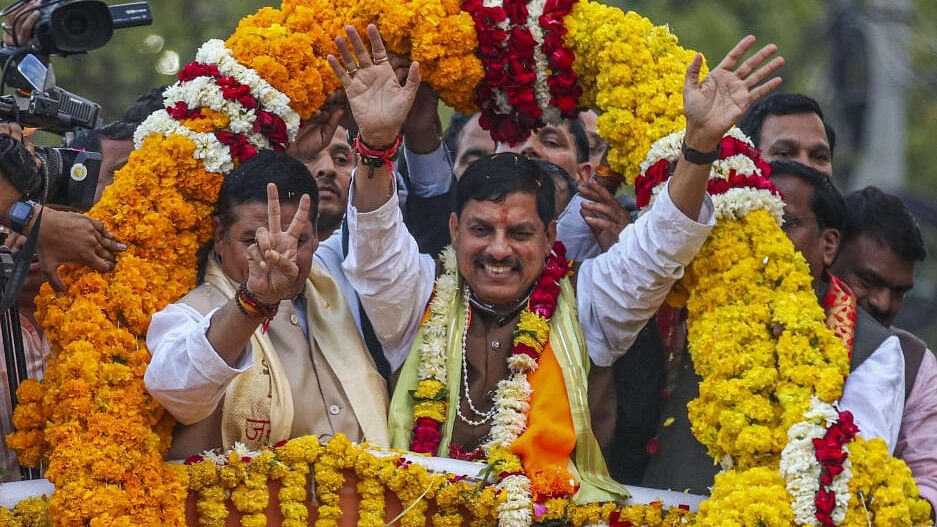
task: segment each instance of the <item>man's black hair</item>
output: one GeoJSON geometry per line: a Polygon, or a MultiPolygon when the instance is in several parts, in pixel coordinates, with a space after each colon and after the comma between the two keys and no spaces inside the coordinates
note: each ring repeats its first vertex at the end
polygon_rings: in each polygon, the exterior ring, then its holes
{"type": "Polygon", "coordinates": [[[885,192],[874,186],[869,186],[849,194],[846,199],[847,209],[846,225],[842,237],[841,247],[853,241],[861,235],[867,235],[888,247],[901,258],[909,262],[920,262],[926,258],[927,251],[919,225],[902,200],[897,196],[885,192]]]}
{"type": "MultiPolygon", "coordinates": [[[[310,210],[310,218],[314,226],[318,211],[318,191],[316,181],[304,164],[286,153],[269,150],[261,150],[255,156],[239,165],[224,178],[216,203],[213,215],[218,218],[225,231],[236,221],[235,208],[246,203],[267,203],[266,187],[269,182],[277,185],[280,203],[298,204],[303,194],[307,194],[311,197],[310,210]]],[[[197,257],[198,264],[197,279],[198,283],[203,283],[207,258],[214,244],[214,240],[210,240],[199,249],[197,257]]]]}
{"type": "Polygon", "coordinates": [[[525,192],[535,195],[538,215],[546,227],[555,219],[555,186],[551,176],[537,163],[521,154],[513,153],[501,153],[480,158],[470,165],[457,183],[455,195],[455,213],[460,216],[468,201],[503,201],[508,195],[518,192],[525,192]]]}
{"type": "Polygon", "coordinates": [[[153,88],[138,98],[126,110],[121,120],[125,122],[138,124],[143,122],[149,115],[156,111],[163,109],[165,105],[163,98],[163,93],[170,85],[164,85],[159,87],[153,88]]]}
{"type": "Polygon", "coordinates": [[[789,160],[780,160],[771,162],[772,172],[772,177],[780,175],[789,175],[797,177],[812,187],[812,197],[810,201],[810,208],[816,218],[819,229],[837,229],[842,235],[846,221],[846,201],[839,191],[832,183],[829,177],[813,168],[798,162],[789,160]]]}
{"type": "Polygon", "coordinates": [[[575,142],[578,163],[584,163],[588,161],[590,156],[590,150],[588,136],[586,132],[584,122],[581,117],[577,115],[575,119],[569,120],[569,128],[574,138],[575,142]]]}
{"type": "Polygon", "coordinates": [[[458,144],[461,138],[462,131],[469,121],[473,118],[475,114],[467,114],[460,112],[453,112],[450,122],[443,135],[443,141],[447,149],[454,159],[457,150],[458,144]]]}
{"type": "Polygon", "coordinates": [[[303,194],[307,194],[311,197],[310,218],[315,220],[318,210],[318,191],[315,179],[304,164],[288,154],[271,150],[261,150],[255,156],[239,165],[224,178],[216,203],[214,214],[226,229],[235,222],[234,209],[238,206],[247,203],[267,203],[267,183],[276,183],[281,203],[298,204],[303,194]]]}
{"type": "Polygon", "coordinates": [[[759,148],[760,136],[763,124],[767,116],[774,115],[778,116],[811,113],[816,114],[822,122],[827,136],[831,154],[835,148],[836,137],[833,127],[827,122],[819,105],[814,99],[802,94],[776,93],[763,98],[754,103],[739,123],[739,127],[754,143],[759,148]]]}

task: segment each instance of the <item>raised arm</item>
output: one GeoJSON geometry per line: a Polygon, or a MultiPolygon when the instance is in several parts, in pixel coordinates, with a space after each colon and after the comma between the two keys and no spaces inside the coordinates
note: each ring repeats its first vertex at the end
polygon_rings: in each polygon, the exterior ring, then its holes
{"type": "MultiPolygon", "coordinates": [[[[432,290],[434,275],[434,265],[431,257],[420,254],[415,241],[405,227],[398,203],[393,174],[385,164],[362,159],[358,145],[359,161],[355,171],[346,219],[349,232],[349,245],[343,268],[349,281],[357,292],[380,340],[392,369],[396,369],[403,363],[432,290]]],[[[342,59],[329,56],[329,64],[342,81],[353,117],[359,130],[358,142],[364,143],[365,149],[373,154],[389,148],[395,144],[412,105],[420,82],[418,63],[410,64],[406,83],[402,87],[390,63],[377,29],[372,25],[367,28],[371,46],[370,54],[354,27],[347,27],[348,40],[340,38],[336,41],[342,59]]]]}
{"type": "Polygon", "coordinates": [[[778,87],[782,80],[776,76],[765,82],[783,63],[783,57],[771,58],[778,49],[772,44],[764,47],[739,65],[744,55],[754,45],[755,37],[747,36],[738,43],[701,83],[699,79],[702,57],[698,54],[687,70],[684,89],[684,111],[687,123],[684,155],[679,159],[666,191],[639,220],[625,229],[609,251],[583,264],[579,276],[579,316],[593,361],[600,366],[608,366],[628,350],[639,332],[660,306],[675,282],[683,276],[683,269],[696,255],[714,224],[712,205],[706,198],[706,188],[712,162],[718,157],[717,148],[722,137],[755,100],[778,87]]]}

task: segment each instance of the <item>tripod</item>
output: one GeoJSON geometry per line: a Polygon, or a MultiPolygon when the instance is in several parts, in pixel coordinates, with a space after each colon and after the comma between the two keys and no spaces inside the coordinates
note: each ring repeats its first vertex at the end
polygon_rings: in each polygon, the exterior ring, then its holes
{"type": "MultiPolygon", "coordinates": [[[[8,309],[0,313],[0,337],[3,346],[11,408],[14,411],[18,403],[16,393],[20,384],[28,378],[28,373],[18,308],[15,302],[8,309]]],[[[0,291],[5,291],[9,283],[13,268],[14,261],[13,256],[9,248],[5,246],[0,246],[0,291]]],[[[39,470],[21,466],[21,479],[28,480],[41,478],[39,470]]]]}

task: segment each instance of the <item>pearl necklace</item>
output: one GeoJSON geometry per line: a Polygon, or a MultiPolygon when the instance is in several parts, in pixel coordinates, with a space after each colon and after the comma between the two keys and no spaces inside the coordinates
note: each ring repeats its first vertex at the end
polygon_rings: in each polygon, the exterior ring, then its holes
{"type": "Polygon", "coordinates": [[[470,290],[467,284],[463,289],[465,317],[462,339],[462,387],[464,391],[464,399],[468,404],[469,409],[480,419],[474,420],[467,417],[462,413],[461,404],[462,399],[460,396],[460,403],[457,407],[457,416],[464,423],[475,427],[483,425],[489,422],[494,416],[498,407],[493,404],[491,408],[486,412],[482,412],[477,409],[470,395],[468,380],[467,354],[466,345],[468,329],[471,321],[470,312],[470,290]]]}

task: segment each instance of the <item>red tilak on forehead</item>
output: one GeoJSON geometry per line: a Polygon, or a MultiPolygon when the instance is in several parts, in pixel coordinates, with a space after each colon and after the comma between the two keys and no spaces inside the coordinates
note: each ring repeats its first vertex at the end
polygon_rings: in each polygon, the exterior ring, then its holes
{"type": "Polygon", "coordinates": [[[508,211],[506,207],[502,207],[500,213],[500,218],[499,220],[501,225],[506,225],[508,221],[508,211]]]}

